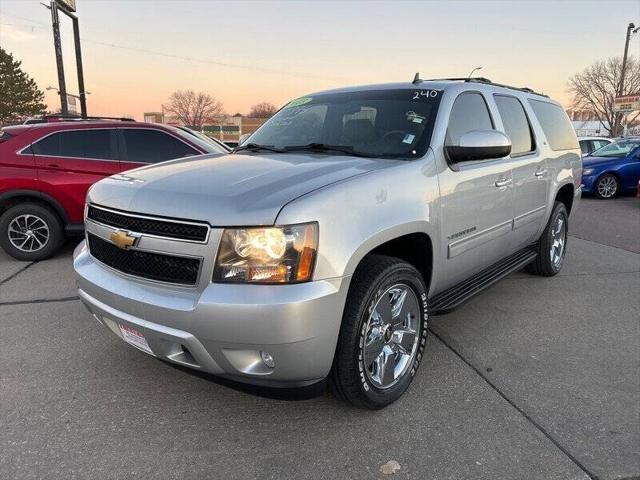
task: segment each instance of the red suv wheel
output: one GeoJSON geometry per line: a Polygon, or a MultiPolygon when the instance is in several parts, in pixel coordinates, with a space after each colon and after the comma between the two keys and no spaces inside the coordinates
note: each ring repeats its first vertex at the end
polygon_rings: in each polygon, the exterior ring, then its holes
{"type": "Polygon", "coordinates": [[[34,261],[46,259],[56,252],[63,242],[64,238],[62,223],[56,214],[45,206],[35,203],[24,203],[8,208],[0,217],[0,246],[10,255],[19,260],[28,261],[34,261]]]}

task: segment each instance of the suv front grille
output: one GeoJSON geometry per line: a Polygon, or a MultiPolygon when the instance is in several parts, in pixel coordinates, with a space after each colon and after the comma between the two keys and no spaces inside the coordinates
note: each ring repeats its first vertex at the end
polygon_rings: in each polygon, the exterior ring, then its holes
{"type": "Polygon", "coordinates": [[[105,225],[133,231],[138,233],[155,235],[164,237],[203,242],[207,240],[208,226],[175,222],[121,214],[111,211],[89,206],[87,217],[90,219],[105,225]]]}
{"type": "Polygon", "coordinates": [[[168,255],[136,250],[124,250],[92,234],[88,234],[88,241],[90,254],[104,264],[124,273],[148,279],[186,285],[195,285],[197,281],[201,262],[199,259],[179,257],[168,255]]]}

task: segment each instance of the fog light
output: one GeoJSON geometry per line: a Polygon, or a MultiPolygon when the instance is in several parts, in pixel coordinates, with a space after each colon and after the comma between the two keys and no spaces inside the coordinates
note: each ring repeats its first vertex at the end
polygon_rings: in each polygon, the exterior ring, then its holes
{"type": "Polygon", "coordinates": [[[275,366],[275,362],[271,354],[267,353],[268,352],[261,351],[261,357],[263,362],[266,366],[270,368],[274,368],[275,366]]]}

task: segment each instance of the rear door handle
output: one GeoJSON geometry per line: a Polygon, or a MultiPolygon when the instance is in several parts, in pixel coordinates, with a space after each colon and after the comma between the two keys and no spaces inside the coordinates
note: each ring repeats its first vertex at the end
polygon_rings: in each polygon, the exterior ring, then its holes
{"type": "Polygon", "coordinates": [[[547,169],[536,170],[535,175],[537,177],[541,177],[547,174],[547,169]]]}
{"type": "Polygon", "coordinates": [[[506,187],[512,184],[512,179],[503,179],[495,182],[495,187],[500,188],[506,187]]]}

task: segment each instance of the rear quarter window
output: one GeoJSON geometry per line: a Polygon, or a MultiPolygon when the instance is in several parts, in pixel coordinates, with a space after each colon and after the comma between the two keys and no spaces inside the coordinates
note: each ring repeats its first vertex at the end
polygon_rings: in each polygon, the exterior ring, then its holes
{"type": "Polygon", "coordinates": [[[574,130],[564,110],[558,105],[542,101],[530,99],[529,102],[540,124],[551,149],[555,151],[568,150],[579,148],[577,138],[574,130]]]}
{"type": "Polygon", "coordinates": [[[162,131],[151,129],[129,128],[124,128],[120,130],[125,145],[126,161],[145,163],[156,163],[172,159],[195,155],[199,155],[199,152],[180,140],[162,131]]]}

